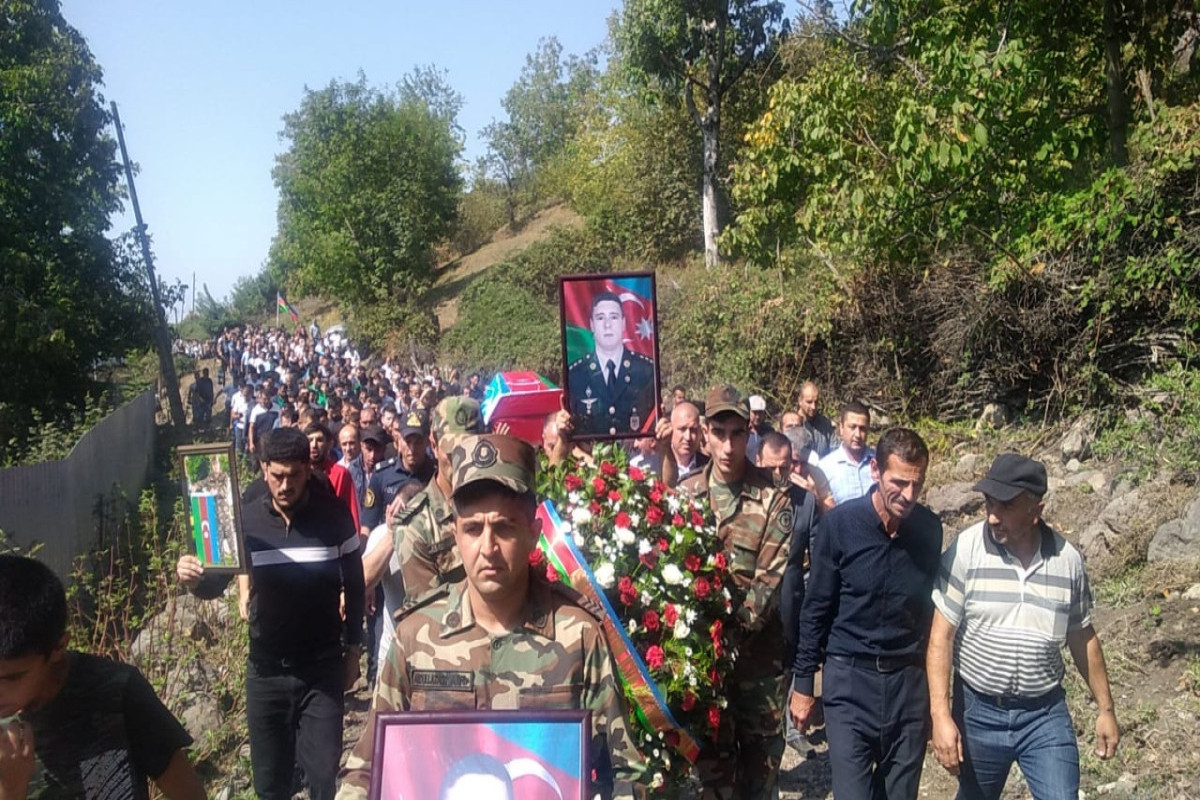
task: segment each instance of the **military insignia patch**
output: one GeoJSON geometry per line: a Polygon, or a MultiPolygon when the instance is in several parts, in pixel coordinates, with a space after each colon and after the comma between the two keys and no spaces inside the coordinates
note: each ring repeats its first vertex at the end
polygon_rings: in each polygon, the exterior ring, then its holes
{"type": "Polygon", "coordinates": [[[364,507],[368,508],[372,508],[374,506],[376,498],[374,493],[372,490],[368,489],[365,494],[363,502],[364,507]]]}
{"type": "Polygon", "coordinates": [[[477,443],[472,454],[472,464],[478,468],[485,469],[494,465],[497,460],[497,452],[495,446],[490,442],[484,439],[480,439],[477,443]]]}
{"type": "Polygon", "coordinates": [[[791,533],[794,522],[794,512],[790,507],[782,510],[778,516],[778,523],[781,530],[791,533]]]}
{"type": "Polygon", "coordinates": [[[468,422],[468,410],[464,407],[460,406],[455,413],[455,423],[461,428],[465,428],[468,422]]]}

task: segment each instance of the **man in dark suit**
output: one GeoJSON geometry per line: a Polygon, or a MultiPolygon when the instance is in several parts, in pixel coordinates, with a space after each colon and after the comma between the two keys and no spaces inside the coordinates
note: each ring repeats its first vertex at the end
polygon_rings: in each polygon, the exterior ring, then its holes
{"type": "Polygon", "coordinates": [[[595,343],[593,351],[570,365],[568,369],[568,383],[571,412],[576,421],[576,433],[610,435],[640,431],[656,410],[653,361],[624,347],[625,320],[620,298],[612,292],[601,291],[592,298],[590,324],[595,343]]]}

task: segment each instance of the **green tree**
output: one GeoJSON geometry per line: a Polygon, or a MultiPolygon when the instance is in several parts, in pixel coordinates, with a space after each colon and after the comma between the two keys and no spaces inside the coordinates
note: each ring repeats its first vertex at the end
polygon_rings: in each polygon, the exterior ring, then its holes
{"type": "Polygon", "coordinates": [[[432,281],[433,246],[452,231],[461,183],[455,163],[461,147],[454,125],[459,100],[435,72],[425,70],[391,93],[370,88],[362,74],[355,83],[332,82],[324,90],[307,90],[298,110],[285,116],[283,136],[290,146],[278,159],[273,174],[279,193],[279,230],[270,251],[269,266],[277,279],[297,290],[332,297],[357,308],[421,295],[432,281]]]}
{"type": "Polygon", "coordinates": [[[82,36],[65,21],[55,0],[8,0],[0,13],[0,266],[0,374],[0,451],[11,437],[23,438],[35,407],[52,418],[80,405],[93,386],[90,376],[96,363],[148,343],[146,290],[130,259],[121,257],[107,235],[110,214],[120,208],[116,144],[107,131],[111,119],[99,91],[102,75],[82,36]]]}
{"type": "Polygon", "coordinates": [[[721,133],[723,104],[730,90],[758,58],[768,51],[778,34],[785,33],[788,27],[783,15],[783,3],[778,0],[627,0],[614,32],[618,53],[635,84],[654,85],[675,96],[682,95],[686,108],[701,133],[703,144],[702,190],[701,199],[706,264],[711,267],[720,261],[717,238],[721,230],[718,196],[721,133]]]}

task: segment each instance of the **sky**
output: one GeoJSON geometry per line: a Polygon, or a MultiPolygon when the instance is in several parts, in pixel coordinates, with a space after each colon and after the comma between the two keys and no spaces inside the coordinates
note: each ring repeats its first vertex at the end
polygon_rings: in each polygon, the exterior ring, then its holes
{"type": "MultiPolygon", "coordinates": [[[[500,102],[542,37],[557,36],[566,54],[581,54],[605,41],[608,19],[621,0],[445,0],[421,3],[410,0],[344,0],[340,2],[257,0],[60,0],[64,19],[83,34],[104,74],[103,98],[117,102],[131,159],[140,166],[135,182],[142,213],[152,240],[158,274],[167,283],[206,284],[214,298],[222,300],[239,277],[256,273],[264,263],[276,228],[277,197],[270,173],[276,156],[286,146],[279,138],[283,115],[298,108],[305,87],[320,89],[334,79],[354,81],[361,69],[373,87],[391,87],[417,64],[447,68],[449,83],[465,97],[458,121],[468,136],[464,155],[469,162],[485,152],[478,132],[493,119],[505,118],[500,102]]],[[[113,218],[113,235],[135,226],[128,202],[125,215],[113,218]]]]}

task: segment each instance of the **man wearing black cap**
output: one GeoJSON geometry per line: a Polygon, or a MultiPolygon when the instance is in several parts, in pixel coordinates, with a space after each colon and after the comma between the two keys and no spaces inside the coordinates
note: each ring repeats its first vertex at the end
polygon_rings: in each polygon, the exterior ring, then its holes
{"type": "Polygon", "coordinates": [[[384,521],[386,512],[404,484],[415,480],[425,487],[433,477],[436,467],[428,452],[428,417],[417,411],[412,411],[403,418],[397,417],[394,430],[398,456],[383,461],[377,465],[369,480],[359,521],[367,534],[384,521]]]}
{"type": "Polygon", "coordinates": [[[1012,763],[1018,762],[1034,798],[1076,798],[1079,791],[1078,744],[1061,684],[1065,669],[1060,649],[1065,643],[1098,705],[1095,754],[1103,760],[1114,756],[1120,737],[1100,641],[1091,623],[1092,595],[1080,553],[1042,520],[1043,498],[1048,486],[1043,463],[1008,452],[997,457],[986,477],[974,487],[985,496],[987,519],[962,532],[944,555],[933,597],[935,605],[927,662],[935,756],[945,769],[959,777],[959,797],[968,800],[1000,798],[1012,763]],[[950,668],[953,660],[956,674],[951,702],[950,668]]]}
{"type": "MultiPolygon", "coordinates": [[[[266,491],[248,489],[242,500],[242,526],[252,572],[248,614],[250,642],[246,681],[246,702],[252,775],[257,797],[291,799],[295,766],[301,766],[313,800],[333,799],[341,746],[344,694],[358,678],[364,599],[364,587],[359,542],[349,510],[341,500],[313,480],[309,438],[296,428],[281,428],[267,433],[259,451],[266,491]],[[344,622],[339,609],[342,594],[346,601],[344,622]]],[[[201,598],[216,598],[222,594],[230,576],[205,575],[202,563],[189,554],[177,562],[177,574],[182,584],[201,598]]]]}

